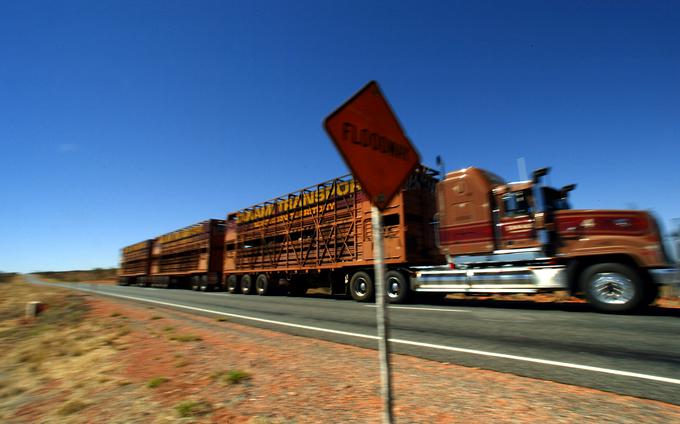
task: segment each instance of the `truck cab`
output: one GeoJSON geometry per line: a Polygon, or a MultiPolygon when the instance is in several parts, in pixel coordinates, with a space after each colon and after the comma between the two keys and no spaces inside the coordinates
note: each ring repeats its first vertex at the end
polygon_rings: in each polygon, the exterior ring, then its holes
{"type": "Polygon", "coordinates": [[[657,222],[649,212],[628,210],[572,210],[567,196],[576,186],[570,185],[557,189],[543,185],[540,180],[550,171],[547,167],[534,172],[531,180],[508,183],[493,173],[474,167],[470,167],[448,173],[437,185],[437,219],[440,250],[447,258],[449,270],[438,269],[436,278],[426,270],[420,273],[414,287],[415,291],[435,291],[448,285],[448,291],[473,293],[506,292],[534,293],[540,291],[569,290],[572,294],[581,295],[601,310],[618,312],[630,310],[650,303],[657,297],[660,285],[675,282],[676,274],[665,251],[657,222]]]}

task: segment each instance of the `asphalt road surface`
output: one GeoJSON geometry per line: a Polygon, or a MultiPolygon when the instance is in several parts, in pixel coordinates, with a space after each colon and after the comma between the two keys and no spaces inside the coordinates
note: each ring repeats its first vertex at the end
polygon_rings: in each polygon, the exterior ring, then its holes
{"type": "MultiPolygon", "coordinates": [[[[478,302],[449,301],[436,305],[421,304],[390,306],[390,344],[393,352],[445,362],[511,373],[672,403],[680,406],[680,310],[658,309],[642,315],[610,315],[591,312],[581,304],[542,304],[524,303],[499,306],[498,302],[478,302]]],[[[308,296],[304,298],[276,296],[266,297],[133,287],[65,283],[59,285],[119,298],[211,316],[229,316],[231,321],[288,333],[377,349],[375,306],[327,296],[308,296]]],[[[39,283],[34,277],[27,276],[30,282],[39,283]]]]}

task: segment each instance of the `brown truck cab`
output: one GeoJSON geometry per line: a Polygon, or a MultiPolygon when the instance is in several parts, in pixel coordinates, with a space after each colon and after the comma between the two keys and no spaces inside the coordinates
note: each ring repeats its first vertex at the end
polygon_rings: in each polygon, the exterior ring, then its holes
{"type": "MultiPolygon", "coordinates": [[[[572,210],[567,196],[576,186],[572,185],[557,189],[541,184],[541,178],[549,172],[548,167],[535,171],[532,180],[506,184],[497,174],[471,167],[449,173],[437,186],[439,246],[453,270],[448,272],[454,279],[453,291],[474,292],[531,292],[567,289],[577,295],[582,295],[598,309],[608,311],[627,311],[652,302],[657,297],[660,285],[676,283],[676,273],[664,248],[658,224],[649,212],[629,210],[572,210]]],[[[418,284],[414,289],[434,289],[437,284],[418,284]]],[[[446,285],[446,278],[439,274],[439,285],[446,285]]],[[[417,277],[428,283],[426,272],[417,277]]]]}

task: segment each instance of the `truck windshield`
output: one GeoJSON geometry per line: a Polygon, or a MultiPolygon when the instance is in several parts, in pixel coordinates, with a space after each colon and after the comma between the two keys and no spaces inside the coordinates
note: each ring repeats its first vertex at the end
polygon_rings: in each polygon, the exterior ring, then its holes
{"type": "Polygon", "coordinates": [[[504,213],[505,216],[511,216],[528,215],[533,212],[528,198],[531,192],[517,191],[505,194],[502,198],[504,213]]]}
{"type": "Polygon", "coordinates": [[[552,211],[572,209],[568,201],[568,195],[562,192],[551,187],[541,187],[542,196],[544,203],[544,207],[545,211],[552,211]]]}

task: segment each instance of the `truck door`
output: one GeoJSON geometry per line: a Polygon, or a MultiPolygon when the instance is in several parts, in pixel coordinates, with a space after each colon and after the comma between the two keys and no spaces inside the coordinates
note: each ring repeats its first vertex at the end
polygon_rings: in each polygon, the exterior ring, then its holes
{"type": "Polygon", "coordinates": [[[500,249],[514,249],[539,247],[540,243],[535,226],[533,198],[529,189],[519,191],[511,191],[498,196],[497,201],[500,207],[500,218],[497,224],[499,228],[498,234],[500,238],[498,245],[500,249]]]}

